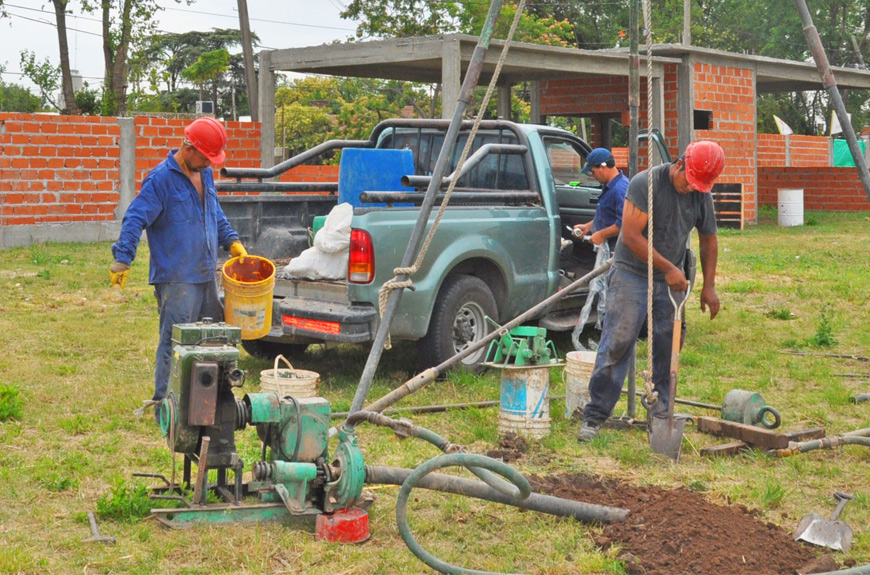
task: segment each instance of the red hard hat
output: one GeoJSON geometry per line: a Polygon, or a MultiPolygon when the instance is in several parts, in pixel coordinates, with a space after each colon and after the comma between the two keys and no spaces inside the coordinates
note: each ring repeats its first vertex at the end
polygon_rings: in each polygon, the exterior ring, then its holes
{"type": "Polygon", "coordinates": [[[222,164],[227,156],[223,150],[227,140],[227,133],[222,123],[212,117],[204,116],[195,120],[186,127],[184,131],[184,135],[188,141],[214,164],[222,164]]]}
{"type": "Polygon", "coordinates": [[[693,189],[702,192],[710,192],[716,179],[721,173],[724,167],[725,159],[723,150],[717,143],[710,141],[700,141],[691,143],[686,149],[685,158],[686,179],[693,189]]]}

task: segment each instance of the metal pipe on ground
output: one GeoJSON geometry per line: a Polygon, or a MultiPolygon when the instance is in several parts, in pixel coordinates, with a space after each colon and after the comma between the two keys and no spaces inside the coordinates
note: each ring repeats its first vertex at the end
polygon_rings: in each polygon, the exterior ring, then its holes
{"type": "MultiPolygon", "coordinates": [[[[447,411],[468,409],[475,408],[484,408],[500,405],[500,400],[489,400],[491,401],[471,402],[465,403],[419,406],[386,409],[380,412],[385,415],[392,415],[404,413],[438,413],[447,411]]],[[[331,419],[339,419],[346,418],[351,412],[336,412],[331,414],[331,419]]]]}
{"type": "MultiPolygon", "coordinates": [[[[416,485],[422,488],[467,496],[561,517],[572,517],[579,521],[588,522],[617,523],[625,521],[629,511],[627,509],[603,506],[581,502],[535,493],[530,494],[528,498],[520,500],[503,495],[482,482],[445,474],[431,473],[422,478],[416,485]]],[[[379,484],[402,485],[414,470],[384,466],[367,466],[365,483],[370,484],[379,484]]]]}

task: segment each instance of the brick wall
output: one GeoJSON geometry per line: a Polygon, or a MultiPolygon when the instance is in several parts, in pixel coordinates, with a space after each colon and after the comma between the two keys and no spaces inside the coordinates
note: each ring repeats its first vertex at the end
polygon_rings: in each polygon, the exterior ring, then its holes
{"type": "Polygon", "coordinates": [[[758,134],[757,156],[759,166],[769,166],[826,167],[831,165],[831,142],[830,138],[819,136],[790,135],[786,136],[775,134],[758,134]]]}
{"type": "Polygon", "coordinates": [[[804,209],[822,211],[857,211],[870,210],[870,204],[855,168],[826,167],[794,167],[773,166],[758,168],[758,193],[760,205],[773,206],[778,205],[778,189],[803,189],[804,209]]]}
{"type": "MultiPolygon", "coordinates": [[[[22,226],[61,223],[90,222],[109,222],[116,219],[115,210],[119,203],[121,130],[116,118],[106,117],[0,113],[0,226],[22,226]]],[[[167,118],[146,116],[134,118],[136,190],[140,189],[142,180],[149,170],[165,159],[170,149],[178,147],[183,139],[183,129],[190,118],[167,118]]],[[[229,166],[237,167],[258,167],[260,152],[260,124],[227,122],[228,138],[227,149],[229,166]]],[[[281,176],[281,181],[337,181],[337,166],[301,166],[281,176]]]]}
{"type": "Polygon", "coordinates": [[[118,200],[117,185],[119,177],[119,146],[120,128],[114,118],[17,114],[0,114],[0,225],[25,225],[41,223],[97,221],[114,219],[113,211],[118,200]]]}

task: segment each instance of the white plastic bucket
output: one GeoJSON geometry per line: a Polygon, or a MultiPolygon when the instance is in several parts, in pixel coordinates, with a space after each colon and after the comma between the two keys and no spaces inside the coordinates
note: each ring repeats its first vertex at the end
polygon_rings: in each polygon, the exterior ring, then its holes
{"type": "Polygon", "coordinates": [[[500,433],[514,432],[518,434],[537,439],[547,436],[550,430],[549,403],[549,366],[504,366],[502,372],[498,429],[500,433]]]}
{"type": "Polygon", "coordinates": [[[778,225],[784,227],[804,225],[804,208],[803,189],[778,189],[778,225]]]}
{"type": "Polygon", "coordinates": [[[574,351],[566,353],[566,362],[563,373],[566,387],[565,408],[565,418],[575,417],[583,419],[583,410],[589,399],[588,385],[595,363],[597,352],[593,351],[574,351]]]}

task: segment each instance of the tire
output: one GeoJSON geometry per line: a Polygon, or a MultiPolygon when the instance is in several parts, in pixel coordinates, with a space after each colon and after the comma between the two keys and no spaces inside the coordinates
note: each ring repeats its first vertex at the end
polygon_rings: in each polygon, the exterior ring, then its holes
{"type": "Polygon", "coordinates": [[[307,348],[309,344],[292,344],[280,343],[258,339],[252,340],[242,340],[242,347],[248,354],[259,359],[272,360],[279,355],[282,355],[289,360],[297,358],[303,354],[307,348]]]}
{"type": "MultiPolygon", "coordinates": [[[[418,344],[418,355],[424,368],[437,366],[455,355],[471,344],[481,339],[492,330],[485,320],[485,316],[497,319],[497,305],[491,290],[480,278],[467,275],[453,275],[446,279],[436,298],[427,334],[418,344]]],[[[485,346],[463,359],[460,365],[473,372],[480,372],[487,350],[485,346]]]]}

